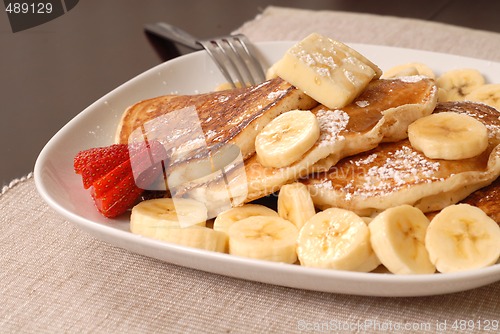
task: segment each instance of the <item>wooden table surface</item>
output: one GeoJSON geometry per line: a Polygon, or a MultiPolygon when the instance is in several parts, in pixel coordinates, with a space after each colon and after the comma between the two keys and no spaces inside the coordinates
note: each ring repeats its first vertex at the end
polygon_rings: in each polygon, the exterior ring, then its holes
{"type": "Polygon", "coordinates": [[[37,156],[48,140],[66,123],[94,101],[138,74],[164,61],[188,51],[147,35],[144,31],[144,25],[151,22],[164,21],[181,27],[201,38],[228,33],[255,17],[268,5],[325,10],[351,11],[416,18],[500,32],[500,21],[497,16],[500,11],[500,3],[496,1],[464,1],[442,0],[402,1],[397,0],[383,1],[300,0],[284,1],[261,0],[253,1],[213,0],[209,1],[177,0],[87,0],[81,1],[64,15],[44,24],[26,30],[13,33],[6,13],[0,15],[0,92],[2,120],[0,124],[0,182],[3,186],[13,179],[31,172],[37,156]]]}

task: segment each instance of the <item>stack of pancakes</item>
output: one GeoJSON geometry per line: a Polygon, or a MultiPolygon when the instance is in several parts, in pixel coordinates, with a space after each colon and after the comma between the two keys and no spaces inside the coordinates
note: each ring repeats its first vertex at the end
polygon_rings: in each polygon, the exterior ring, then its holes
{"type": "Polygon", "coordinates": [[[164,164],[168,196],[191,197],[205,202],[214,215],[230,206],[236,206],[276,193],[282,185],[298,181],[307,185],[317,208],[339,207],[351,210],[363,216],[371,216],[399,203],[413,205],[425,212],[435,211],[462,200],[478,206],[498,222],[500,217],[498,206],[499,191],[497,178],[500,174],[500,112],[483,104],[467,102],[438,103],[435,80],[419,75],[389,79],[374,79],[353,102],[343,108],[332,110],[320,104],[281,78],[275,78],[252,87],[194,95],[169,95],[138,102],[124,112],[116,133],[116,142],[127,143],[139,140],[160,140],[171,154],[164,164]],[[489,147],[478,157],[457,161],[431,160],[412,148],[407,138],[408,124],[431,113],[444,111],[464,113],[484,123],[489,130],[489,147]],[[315,114],[320,125],[320,137],[315,145],[297,161],[283,168],[263,167],[255,155],[255,138],[261,129],[280,114],[295,109],[308,109],[315,114]]]}

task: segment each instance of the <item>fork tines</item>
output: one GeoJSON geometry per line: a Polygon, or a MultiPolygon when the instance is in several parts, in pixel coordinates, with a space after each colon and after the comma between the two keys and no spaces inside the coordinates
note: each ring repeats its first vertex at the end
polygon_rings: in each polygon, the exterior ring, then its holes
{"type": "Polygon", "coordinates": [[[254,54],[249,48],[250,44],[246,36],[239,34],[199,42],[212,58],[228,82],[235,88],[239,83],[243,86],[255,85],[265,80],[265,74],[263,69],[254,54]]]}

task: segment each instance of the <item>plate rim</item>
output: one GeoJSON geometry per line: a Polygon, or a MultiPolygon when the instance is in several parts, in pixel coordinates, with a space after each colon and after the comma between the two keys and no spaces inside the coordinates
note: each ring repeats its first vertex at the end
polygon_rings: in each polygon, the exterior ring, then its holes
{"type": "MultiPolygon", "coordinates": [[[[447,283],[451,285],[446,292],[440,292],[433,289],[427,293],[420,291],[395,292],[379,290],[369,294],[352,291],[346,294],[366,296],[402,297],[413,296],[421,296],[443,294],[467,290],[485,285],[473,285],[464,289],[460,283],[454,288],[454,284],[475,278],[481,278],[486,282],[491,277],[495,278],[487,284],[500,281],[500,264],[480,269],[461,272],[444,274],[439,273],[420,275],[398,275],[378,273],[363,273],[306,267],[245,258],[172,244],[140,236],[114,227],[101,224],[81,216],[65,208],[54,198],[50,195],[45,183],[42,169],[49,156],[52,146],[72,128],[77,127],[82,120],[98,105],[114,94],[118,94],[123,87],[132,81],[148,75],[166,66],[174,66],[178,62],[189,61],[191,57],[199,57],[205,51],[197,51],[159,64],[126,81],[91,104],[80,112],[53,135],[43,148],[35,161],[34,178],[36,188],[43,200],[59,214],[90,234],[99,239],[103,240],[102,236],[115,237],[144,246],[153,245],[156,250],[167,251],[192,256],[233,265],[241,265],[250,268],[292,274],[302,276],[311,276],[321,279],[335,279],[354,280],[358,283],[375,283],[379,285],[396,284],[404,287],[419,284],[436,283],[440,284],[447,283]]],[[[487,60],[432,51],[391,46],[360,43],[345,43],[355,48],[371,48],[387,50],[395,50],[420,54],[454,57],[459,60],[486,62],[500,64],[487,60]]],[[[255,44],[259,50],[271,47],[278,47],[285,45],[291,45],[297,41],[268,41],[255,44]]],[[[309,290],[329,292],[344,294],[345,292],[333,289],[329,291],[305,287],[300,284],[282,284],[263,282],[276,285],[309,290]]],[[[224,275],[242,279],[249,279],[238,275],[224,275]]],[[[189,268],[205,271],[204,269],[190,267],[189,268]]],[[[208,272],[218,274],[217,270],[208,272]]],[[[260,281],[251,278],[250,281],[260,281]]],[[[151,256],[158,259],[162,259],[155,256],[151,256]]]]}

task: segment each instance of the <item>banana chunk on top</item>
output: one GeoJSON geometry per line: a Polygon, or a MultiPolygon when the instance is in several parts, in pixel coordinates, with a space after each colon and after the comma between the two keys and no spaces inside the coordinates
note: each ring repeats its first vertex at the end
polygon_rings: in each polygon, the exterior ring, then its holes
{"type": "Polygon", "coordinates": [[[372,79],[379,78],[382,73],[377,66],[361,54],[344,44],[316,33],[313,33],[289,49],[280,61],[273,66],[273,72],[317,101],[330,108],[340,108],[351,102],[356,96],[360,94],[372,79]]]}

